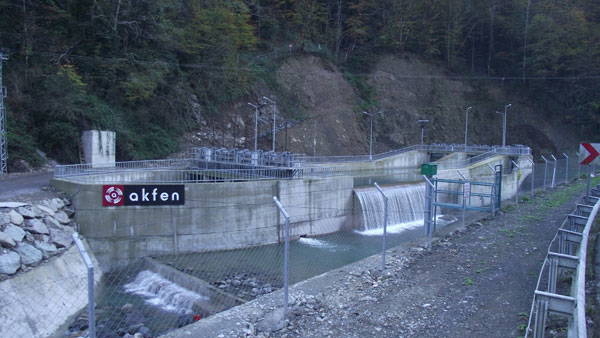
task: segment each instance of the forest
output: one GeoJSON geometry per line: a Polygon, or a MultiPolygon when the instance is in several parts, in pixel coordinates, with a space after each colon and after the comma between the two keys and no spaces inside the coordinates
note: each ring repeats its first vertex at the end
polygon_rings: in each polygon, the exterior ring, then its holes
{"type": "Polygon", "coordinates": [[[360,78],[379,56],[410,54],[445,65],[449,72],[467,80],[498,78],[510,79],[514,89],[556,108],[550,114],[570,114],[581,123],[600,125],[600,2],[592,0],[183,0],[0,0],[0,49],[8,58],[3,67],[4,85],[7,89],[8,133],[10,162],[22,159],[39,166],[41,159],[35,150],[40,149],[60,162],[71,163],[80,161],[79,136],[81,131],[93,128],[116,130],[119,143],[117,158],[121,160],[158,158],[177,151],[180,136],[193,129],[198,119],[190,107],[190,98],[200,105],[204,120],[219,121],[225,107],[252,95],[258,83],[278,91],[272,73],[286,58],[301,54],[311,54],[328,60],[344,71],[360,87],[360,78]]]}

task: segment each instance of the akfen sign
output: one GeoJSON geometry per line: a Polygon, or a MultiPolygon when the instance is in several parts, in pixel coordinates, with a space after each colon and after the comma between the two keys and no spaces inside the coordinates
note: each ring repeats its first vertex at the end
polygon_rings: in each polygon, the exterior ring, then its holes
{"type": "Polygon", "coordinates": [[[184,185],[103,185],[102,205],[106,207],[115,206],[150,206],[173,205],[185,205],[185,192],[184,185]]]}

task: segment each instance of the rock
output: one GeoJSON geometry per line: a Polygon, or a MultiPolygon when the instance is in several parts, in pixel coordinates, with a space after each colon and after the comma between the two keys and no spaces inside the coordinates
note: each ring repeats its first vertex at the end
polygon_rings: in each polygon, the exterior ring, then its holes
{"type": "Polygon", "coordinates": [[[63,210],[67,215],[70,219],[71,218],[74,216],[75,212],[75,210],[71,208],[65,207],[63,210]]]}
{"type": "Polygon", "coordinates": [[[30,233],[39,234],[48,234],[50,233],[47,226],[44,223],[37,219],[29,219],[25,221],[25,230],[29,231],[30,233]]]}
{"type": "Polygon", "coordinates": [[[6,213],[0,213],[0,226],[7,224],[11,222],[11,220],[10,216],[6,213]]]}
{"type": "Polygon", "coordinates": [[[50,236],[52,243],[53,243],[59,247],[69,247],[73,240],[71,235],[75,232],[70,228],[65,228],[64,230],[54,229],[50,228],[50,236]]]}
{"type": "Polygon", "coordinates": [[[35,218],[35,214],[34,213],[30,208],[26,207],[20,207],[16,209],[18,213],[22,215],[24,218],[29,219],[35,218]]]}
{"type": "Polygon", "coordinates": [[[15,242],[19,242],[23,240],[23,239],[26,235],[25,231],[19,227],[12,224],[10,224],[5,228],[4,233],[11,237],[15,242]]]}
{"type": "Polygon", "coordinates": [[[141,333],[136,333],[132,336],[135,338],[144,338],[144,335],[141,333]]]}
{"type": "Polygon", "coordinates": [[[0,274],[14,274],[18,270],[21,265],[21,259],[19,255],[12,251],[7,252],[9,253],[4,254],[0,254],[0,274]]]}
{"type": "Polygon", "coordinates": [[[44,259],[54,255],[58,253],[58,250],[54,244],[49,243],[42,241],[35,241],[34,244],[36,248],[42,251],[44,259]]]}
{"type": "Polygon", "coordinates": [[[152,332],[151,331],[148,327],[144,326],[142,326],[142,327],[138,329],[138,333],[140,333],[145,337],[150,337],[152,336],[152,332]]]}
{"type": "Polygon", "coordinates": [[[33,213],[35,218],[40,218],[44,216],[45,216],[45,212],[44,212],[36,206],[32,206],[31,209],[31,210],[33,213]]]}
{"type": "Polygon", "coordinates": [[[268,332],[272,332],[277,331],[283,329],[285,325],[284,310],[283,308],[278,308],[271,312],[267,313],[263,319],[257,323],[256,328],[261,331],[268,332]]]}
{"type": "Polygon", "coordinates": [[[59,222],[64,225],[66,225],[70,223],[70,220],[68,216],[63,211],[59,211],[55,213],[54,218],[59,222]]]}
{"type": "Polygon", "coordinates": [[[376,301],[377,299],[371,296],[365,296],[361,298],[360,297],[360,301],[376,301]]]}
{"type": "Polygon", "coordinates": [[[125,304],[121,307],[121,311],[127,313],[131,312],[133,309],[133,305],[131,303],[127,303],[125,304]]]}
{"type": "Polygon", "coordinates": [[[0,232],[0,245],[4,246],[2,247],[7,247],[11,248],[17,245],[14,239],[9,235],[3,232],[0,232]]]}
{"type": "Polygon", "coordinates": [[[38,263],[42,260],[43,256],[42,252],[31,245],[26,243],[20,243],[14,250],[19,254],[21,258],[21,262],[26,265],[33,265],[38,263]]]}
{"type": "Polygon", "coordinates": [[[60,209],[64,207],[65,205],[64,201],[62,199],[58,198],[55,198],[51,200],[54,206],[56,206],[57,209],[60,209]]]}
{"type": "Polygon", "coordinates": [[[26,206],[29,204],[18,202],[0,202],[0,208],[16,208],[26,206]]]}
{"type": "Polygon", "coordinates": [[[54,203],[53,204],[52,200],[45,200],[41,203],[43,204],[49,208],[54,212],[57,212],[58,210],[58,209],[54,203]]]}
{"type": "Polygon", "coordinates": [[[50,228],[60,229],[63,230],[64,228],[64,226],[59,223],[55,218],[51,216],[48,216],[44,218],[44,224],[50,228]]]}
{"type": "Polygon", "coordinates": [[[16,224],[14,225],[19,225],[23,224],[24,219],[22,215],[18,213],[14,210],[12,210],[7,214],[9,215],[11,219],[11,223],[16,224]]]}
{"type": "Polygon", "coordinates": [[[36,207],[44,213],[49,216],[53,216],[55,213],[55,211],[48,207],[40,204],[36,205],[36,207]]]}

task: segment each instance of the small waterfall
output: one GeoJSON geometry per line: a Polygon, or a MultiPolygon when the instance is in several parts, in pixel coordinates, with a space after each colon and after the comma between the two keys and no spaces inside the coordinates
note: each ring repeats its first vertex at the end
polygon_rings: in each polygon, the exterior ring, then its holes
{"type": "Polygon", "coordinates": [[[124,285],[125,291],[144,297],[148,303],[159,307],[167,311],[190,315],[193,311],[193,307],[196,302],[208,300],[208,297],[203,296],[186,289],[164,278],[158,274],[151,271],[146,270],[141,272],[136,276],[135,280],[130,283],[124,285]]]}
{"type": "MultiPolygon", "coordinates": [[[[388,227],[391,232],[401,231],[409,227],[414,227],[422,225],[425,199],[425,184],[411,184],[407,185],[390,186],[382,188],[389,198],[388,205],[388,227]]],[[[368,189],[355,190],[362,208],[364,232],[372,232],[375,234],[377,230],[383,228],[384,218],[384,198],[376,188],[368,189]]]]}

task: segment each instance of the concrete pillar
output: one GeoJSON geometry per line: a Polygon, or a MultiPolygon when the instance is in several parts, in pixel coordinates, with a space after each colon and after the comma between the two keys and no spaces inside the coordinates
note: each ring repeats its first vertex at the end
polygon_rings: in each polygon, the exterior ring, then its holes
{"type": "Polygon", "coordinates": [[[90,164],[94,167],[101,167],[114,166],[115,162],[116,144],[116,133],[113,131],[109,131],[89,130],[83,132],[82,137],[83,152],[85,163],[90,164]]]}

